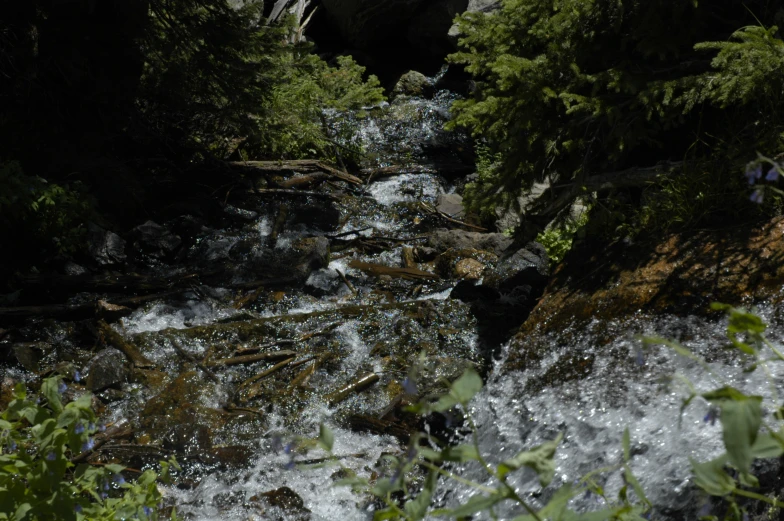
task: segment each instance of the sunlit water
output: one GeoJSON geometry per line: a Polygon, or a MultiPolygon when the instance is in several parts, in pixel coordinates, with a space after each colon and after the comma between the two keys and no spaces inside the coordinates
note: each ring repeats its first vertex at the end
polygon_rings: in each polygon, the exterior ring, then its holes
{"type": "MultiPolygon", "coordinates": [[[[699,393],[730,385],[748,394],[762,395],[768,405],[779,403],[778,396],[784,382],[784,362],[768,364],[770,375],[760,368],[750,373],[745,371],[750,362],[726,348],[725,322],[693,317],[638,317],[623,326],[614,341],[601,345],[593,331],[600,323],[579,330],[579,341],[566,344],[553,342],[553,350],[541,366],[522,372],[504,373],[499,363],[483,391],[474,400],[471,412],[477,424],[480,450],[494,464],[563,434],[564,438],[556,454],[556,474],[553,484],[543,492],[533,471],[517,471],[508,482],[536,508],[542,507],[555,489],[565,484],[580,485],[580,479],[593,470],[622,464],[622,436],[625,428],[629,428],[633,458],[629,464],[654,507],[652,519],[690,518],[695,520],[701,508],[704,514],[710,507],[708,498],[695,489],[691,475],[690,459],[703,463],[723,453],[720,421],[711,421],[709,403],[698,397],[680,413],[691,386],[699,393]],[[589,377],[531,391],[533,382],[556,363],[560,355],[571,353],[595,358],[589,377]],[[672,339],[686,338],[682,343],[697,355],[713,361],[704,366],[663,346],[644,347],[636,334],[661,336],[672,339]]],[[[452,507],[465,501],[477,492],[457,482],[442,483],[439,499],[452,507]]],[[[624,483],[620,469],[595,475],[594,480],[604,488],[606,499],[613,502],[624,483]]],[[[570,505],[577,510],[596,510],[608,506],[608,502],[594,494],[579,494],[570,505]]],[[[498,484],[474,464],[455,467],[460,475],[490,487],[498,484]]],[[[508,504],[496,510],[499,519],[510,519],[525,512],[517,505],[508,504]]],[[[768,331],[770,339],[780,339],[784,333],[780,324],[768,331]]],[[[771,319],[773,310],[769,307],[761,309],[762,317],[771,319]]],[[[775,421],[769,413],[764,420],[775,427],[775,421]]]]}
{"type": "MultiPolygon", "coordinates": [[[[699,397],[680,415],[688,380],[699,392],[730,384],[751,394],[761,394],[773,404],[772,389],[782,387],[784,364],[771,364],[772,382],[762,370],[745,374],[741,358],[724,350],[723,323],[694,317],[639,317],[622,324],[595,323],[573,330],[569,341],[554,337],[546,358],[522,372],[507,372],[498,361],[483,391],[474,400],[471,412],[477,426],[480,449],[490,462],[497,462],[563,433],[564,438],[556,454],[557,471],[553,484],[542,493],[536,476],[530,471],[515,472],[509,479],[519,494],[538,509],[559,485],[577,483],[587,472],[621,463],[623,430],[629,427],[632,443],[631,467],[655,507],[654,518],[672,512],[693,517],[705,499],[695,491],[691,478],[689,458],[703,462],[721,453],[720,424],[703,421],[710,406],[699,397]],[[696,353],[709,359],[710,374],[699,364],[658,345],[643,349],[637,334],[679,339],[696,353]],[[575,360],[593,360],[589,375],[563,382],[542,383],[567,354],[575,360]]],[[[253,496],[285,486],[300,495],[313,520],[342,521],[371,519],[374,507],[369,497],[335,485],[341,466],[366,479],[379,472],[379,462],[385,454],[397,454],[406,449],[391,437],[357,433],[341,428],[333,407],[314,399],[293,423],[282,410],[272,410],[266,431],[257,433],[256,453],[246,469],[238,471],[212,471],[199,475],[198,485],[190,490],[166,489],[190,520],[245,521],[251,519],[287,519],[293,512],[255,506],[253,496]],[[295,466],[291,463],[323,458],[326,454],[317,449],[302,454],[289,450],[306,439],[315,439],[322,423],[334,429],[337,464],[295,466]]],[[[334,234],[356,230],[361,236],[410,234],[410,221],[386,218],[401,205],[419,202],[431,203],[448,188],[442,177],[432,173],[412,173],[377,180],[366,189],[366,214],[350,216],[334,234]]],[[[416,100],[396,110],[417,115],[410,119],[360,120],[360,136],[368,150],[384,155],[421,158],[424,143],[437,139],[451,98],[446,94],[432,101],[416,100]]],[[[312,272],[306,283],[328,296],[293,295],[277,307],[247,312],[256,318],[336,309],[350,299],[363,304],[373,288],[373,280],[349,265],[350,258],[336,258],[326,268],[312,272]],[[339,271],[357,281],[358,297],[341,284],[339,271]]],[[[129,334],[186,328],[232,318],[239,313],[221,297],[226,290],[207,288],[208,295],[185,294],[178,304],[154,303],[123,319],[119,329],[129,334]]],[[[350,353],[342,359],[341,373],[352,374],[369,364],[376,373],[382,369],[360,332],[360,320],[348,320],[335,329],[335,338],[350,353]]],[[[207,260],[227,258],[232,247],[251,233],[265,240],[271,234],[274,215],[259,215],[250,230],[230,237],[219,230],[205,236],[198,247],[207,260]]],[[[443,507],[463,503],[477,491],[457,482],[441,480],[435,500],[443,507]]],[[[387,404],[382,392],[373,391],[349,399],[348,403],[367,410],[380,410],[387,404]]],[[[611,501],[623,485],[620,471],[615,470],[595,476],[611,501]]],[[[298,239],[318,232],[301,226],[281,233],[272,248],[284,250],[298,239]]],[[[495,483],[474,465],[456,465],[451,470],[465,478],[491,487],[495,483]]],[[[571,503],[577,510],[596,510],[606,505],[600,497],[582,494],[571,503]]],[[[399,266],[400,247],[362,259],[399,266]]],[[[452,287],[432,288],[410,299],[447,300],[452,287]]],[[[524,512],[511,503],[496,510],[497,519],[510,519],[524,512]]],[[[476,331],[460,331],[459,341],[472,350],[476,331]]],[[[203,354],[208,344],[197,340],[185,347],[193,353],[203,354]]],[[[149,358],[163,364],[174,355],[161,349],[149,358]]],[[[215,386],[213,407],[226,398],[220,386],[215,386]]],[[[782,337],[784,329],[777,323],[769,334],[775,340],[782,337]]],[[[764,308],[762,316],[773,321],[774,309],[764,308]]],[[[115,408],[113,421],[122,419],[123,406],[115,408]]],[[[389,311],[390,322],[398,315],[389,311]]]]}

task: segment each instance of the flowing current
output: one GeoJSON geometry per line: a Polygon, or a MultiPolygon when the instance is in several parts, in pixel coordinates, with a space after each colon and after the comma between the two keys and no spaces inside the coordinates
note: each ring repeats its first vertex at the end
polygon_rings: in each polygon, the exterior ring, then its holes
{"type": "MultiPolygon", "coordinates": [[[[333,250],[328,266],[311,270],[303,287],[265,294],[248,292],[239,306],[230,290],[216,286],[195,288],[180,299],[157,301],[139,309],[114,327],[142,347],[145,357],[182,381],[180,386],[149,393],[138,383],[111,407],[112,422],[140,417],[151,440],[162,431],[156,422],[209,423],[216,412],[230,409],[235,396],[231,390],[254,378],[254,370],[240,365],[214,370],[221,374],[216,384],[194,369],[189,374],[173,348],[177,341],[190,356],[205,359],[230,357],[228,347],[239,352],[253,348],[259,338],[308,348],[302,363],[312,363],[312,372],[273,376],[271,380],[291,378],[303,386],[257,388],[255,398],[212,424],[215,448],[243,446],[240,465],[214,465],[200,453],[201,445],[188,445],[201,431],[188,431],[179,447],[195,447],[183,460],[185,469],[177,485],[164,489],[179,513],[192,520],[246,521],[251,519],[371,520],[380,502],[335,483],[353,475],[373,480],[389,479],[392,472],[384,457],[405,454],[406,444],[393,432],[366,428],[368,417],[383,418],[411,367],[423,351],[427,358],[419,386],[432,394],[446,391],[442,381],[456,379],[468,365],[488,368],[485,388],[473,399],[471,410],[481,451],[494,464],[562,434],[553,484],[543,491],[532,471],[518,471],[509,479],[518,493],[536,507],[543,506],[558,486],[580,481],[589,472],[621,463],[623,429],[628,428],[631,436],[631,467],[654,506],[653,519],[695,519],[713,506],[695,489],[690,470],[690,460],[706,461],[722,452],[720,423],[713,421],[709,405],[699,397],[680,413],[690,385],[701,393],[727,384],[779,404],[775,389],[782,388],[784,363],[747,373],[743,359],[725,348],[724,322],[697,317],[639,315],[617,324],[598,321],[553,335],[544,358],[524,368],[511,369],[504,363],[511,345],[485,345],[470,306],[449,297],[455,281],[388,280],[361,269],[356,261],[401,267],[409,246],[445,223],[424,209],[437,206],[440,195],[454,192],[465,180],[454,174],[468,142],[441,130],[454,96],[444,90],[431,99],[399,99],[381,110],[343,123],[356,126],[358,139],[379,166],[407,163],[408,170],[393,176],[379,176],[332,212],[313,208],[324,203],[285,206],[260,201],[251,208],[226,207],[245,224],[221,230],[202,226],[186,255],[209,262],[229,263],[235,267],[233,283],[246,284],[267,268],[270,256],[287,255],[304,241],[329,234],[333,250]],[[707,367],[662,346],[644,346],[637,336],[649,334],[679,341],[707,362],[707,367]],[[374,375],[376,384],[338,400],[335,392],[361,375],[374,375]],[[331,460],[315,444],[320,424],[335,432],[331,460]],[[343,254],[335,245],[360,247],[355,254],[343,254]]],[[[441,507],[465,503],[477,491],[454,480],[440,480],[434,500],[441,507]]],[[[449,470],[478,484],[494,487],[483,470],[472,464],[455,464],[449,470]]],[[[618,469],[597,475],[595,478],[611,500],[625,483],[618,469]]],[[[771,324],[768,337],[779,344],[784,331],[778,309],[763,306],[761,317],[771,324]]],[[[571,502],[574,509],[595,510],[605,506],[605,499],[584,493],[571,502]]],[[[523,513],[511,503],[494,511],[498,519],[511,519],[523,513]]],[[[466,442],[453,432],[453,442],[466,442]]]]}

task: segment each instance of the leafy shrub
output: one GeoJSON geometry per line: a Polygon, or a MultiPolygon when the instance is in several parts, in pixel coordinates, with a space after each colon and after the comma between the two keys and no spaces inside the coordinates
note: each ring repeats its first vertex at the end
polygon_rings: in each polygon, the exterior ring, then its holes
{"type": "MultiPolygon", "coordinates": [[[[28,396],[22,383],[16,387],[15,398],[0,417],[0,520],[29,521],[49,519],[75,520],[158,519],[157,510],[162,498],[156,484],[157,476],[153,470],[146,470],[132,482],[127,482],[123,476],[124,467],[116,464],[97,466],[73,463],[74,456],[92,448],[95,442],[93,437],[102,427],[96,425],[97,419],[91,407],[92,396],[88,393],[63,406],[61,394],[66,387],[58,377],[43,380],[39,397],[28,396]]],[[[164,474],[168,473],[169,463],[163,462],[164,474]]]]}
{"type": "MultiPolygon", "coordinates": [[[[451,61],[462,64],[477,78],[477,89],[470,99],[455,102],[453,126],[462,126],[486,140],[492,154],[499,153],[502,161],[492,175],[481,177],[467,193],[469,206],[488,208],[507,203],[535,182],[549,178],[563,191],[588,176],[652,165],[662,160],[708,161],[715,180],[717,170],[734,171],[751,149],[778,149],[781,144],[781,112],[784,46],[772,24],[782,15],[779,8],[763,1],[710,3],[663,0],[631,2],[564,0],[553,3],[540,0],[503,0],[497,13],[466,13],[459,18],[461,52],[451,55],[451,61]],[[757,24],[739,29],[744,23],[757,24]]],[[[708,198],[713,206],[726,205],[726,200],[708,198]]],[[[693,173],[687,167],[682,176],[693,173]]]]}
{"type": "Polygon", "coordinates": [[[19,163],[12,161],[0,164],[0,231],[9,243],[16,237],[23,238],[19,243],[32,254],[73,252],[80,247],[85,234],[84,223],[92,211],[92,204],[85,194],[80,184],[76,183],[73,187],[50,183],[41,177],[25,175],[19,163]]]}
{"type": "Polygon", "coordinates": [[[567,218],[563,222],[549,228],[537,236],[536,241],[543,245],[547,252],[551,263],[556,264],[560,263],[571,248],[575,237],[582,228],[587,224],[589,216],[587,209],[577,218],[567,218]]]}
{"type": "Polygon", "coordinates": [[[355,63],[349,55],[337,58],[337,67],[332,67],[305,48],[282,56],[278,67],[282,81],[273,90],[270,99],[261,105],[257,121],[258,126],[256,143],[248,143],[247,152],[255,156],[280,158],[317,157],[329,157],[332,153],[332,144],[323,114],[324,110],[346,111],[376,104],[384,99],[378,78],[370,76],[367,81],[363,81],[364,68],[355,63]]]}
{"type": "Polygon", "coordinates": [[[240,142],[244,157],[292,158],[325,154],[327,140],[320,116],[324,109],[332,108],[342,110],[373,104],[384,99],[378,80],[372,76],[365,82],[363,78],[364,69],[347,57],[339,58],[337,67],[331,67],[312,52],[311,45],[287,43],[296,22],[290,17],[279,23],[267,25],[261,16],[263,3],[259,1],[244,2],[240,5],[230,5],[228,1],[177,0],[170,2],[152,2],[151,24],[144,41],[146,62],[140,93],[140,107],[149,127],[158,129],[158,139],[223,157],[233,152],[233,144],[240,142]]]}

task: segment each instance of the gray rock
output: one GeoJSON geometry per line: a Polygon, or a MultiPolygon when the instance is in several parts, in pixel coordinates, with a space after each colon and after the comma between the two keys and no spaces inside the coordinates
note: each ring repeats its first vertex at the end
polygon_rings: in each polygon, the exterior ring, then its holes
{"type": "Polygon", "coordinates": [[[87,243],[88,251],[92,258],[100,265],[109,265],[124,262],[127,258],[125,251],[126,241],[116,234],[110,231],[104,229],[90,222],[88,226],[87,243]]]}
{"type": "Polygon", "coordinates": [[[199,454],[211,449],[213,445],[212,440],[212,434],[210,430],[207,426],[199,424],[177,424],[164,436],[163,443],[164,448],[187,454],[199,454]]]}
{"type": "Polygon", "coordinates": [[[152,221],[148,221],[132,230],[135,238],[135,244],[143,250],[153,256],[160,257],[164,257],[176,251],[182,244],[182,239],[166,228],[152,221]]]}
{"type": "MultiPolygon", "coordinates": [[[[501,5],[500,0],[469,0],[467,8],[464,10],[467,12],[475,12],[490,13],[500,9],[501,5]]],[[[456,47],[460,35],[457,24],[453,24],[448,31],[448,37],[452,44],[456,47]]]]}
{"type": "Polygon", "coordinates": [[[459,230],[436,230],[428,239],[428,246],[436,249],[442,252],[451,248],[459,250],[468,249],[472,249],[490,251],[500,256],[504,251],[508,247],[513,243],[512,239],[500,233],[489,233],[471,232],[459,230]]]}
{"type": "Polygon", "coordinates": [[[431,85],[430,80],[423,74],[413,70],[404,74],[397,82],[393,90],[393,95],[396,96],[405,95],[403,96],[419,97],[423,96],[431,85]]]}
{"type": "Polygon", "coordinates": [[[454,193],[450,194],[439,194],[436,201],[436,208],[441,212],[454,218],[459,219],[463,218],[465,214],[463,203],[463,198],[459,194],[454,193]]]}
{"type": "Polygon", "coordinates": [[[455,15],[465,10],[469,3],[469,0],[322,0],[323,6],[339,33],[354,46],[364,50],[382,46],[387,47],[404,42],[432,55],[443,55],[452,49],[447,35],[455,15]]]}
{"type": "Polygon", "coordinates": [[[13,344],[12,349],[17,360],[22,367],[31,372],[37,373],[41,370],[40,363],[47,351],[51,350],[51,345],[43,342],[26,342],[13,344]]]}
{"type": "Polygon", "coordinates": [[[305,281],[313,270],[324,268],[328,265],[329,251],[329,239],[322,236],[296,239],[289,244],[283,244],[279,242],[274,246],[265,245],[259,236],[254,237],[249,236],[233,244],[228,251],[229,268],[236,269],[237,273],[248,279],[287,278],[292,278],[305,281]]]}
{"type": "Polygon", "coordinates": [[[511,292],[519,286],[529,286],[543,289],[549,277],[549,258],[545,249],[542,245],[536,242],[530,242],[523,248],[503,257],[489,275],[485,278],[484,285],[496,288],[502,292],[511,292]]]}
{"type": "Polygon", "coordinates": [[[71,276],[87,275],[89,272],[87,269],[80,265],[70,261],[65,264],[63,269],[65,274],[71,276]]]}
{"type": "Polygon", "coordinates": [[[88,373],[86,380],[86,385],[89,390],[96,392],[110,387],[117,386],[127,381],[129,373],[125,357],[118,349],[108,348],[99,352],[90,362],[87,369],[88,373]]]}

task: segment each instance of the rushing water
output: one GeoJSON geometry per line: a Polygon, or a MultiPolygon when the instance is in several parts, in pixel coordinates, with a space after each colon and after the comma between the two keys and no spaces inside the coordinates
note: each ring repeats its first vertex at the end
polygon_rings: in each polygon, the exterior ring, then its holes
{"type": "MultiPolygon", "coordinates": [[[[628,427],[632,438],[632,469],[656,508],[654,516],[694,516],[705,499],[694,490],[689,460],[705,461],[721,453],[720,424],[703,421],[710,406],[699,398],[681,413],[682,402],[688,393],[686,381],[702,392],[726,384],[774,400],[770,393],[783,382],[784,364],[772,364],[772,383],[762,370],[747,374],[739,357],[723,349],[723,323],[695,317],[639,316],[620,324],[593,323],[552,339],[552,349],[544,360],[522,372],[505,371],[503,361],[496,361],[484,389],[473,401],[471,412],[478,429],[479,447],[492,463],[563,433],[564,438],[556,454],[557,471],[553,485],[541,492],[537,477],[530,471],[517,472],[509,479],[517,491],[535,506],[541,507],[559,485],[574,483],[591,470],[620,464],[622,432],[628,427]],[[658,335],[679,340],[709,361],[710,370],[661,346],[644,347],[636,335],[658,335]],[[592,364],[587,376],[559,382],[546,378],[566,358],[592,364]]],[[[349,488],[334,486],[347,469],[360,477],[383,476],[383,456],[405,450],[395,438],[351,431],[337,418],[337,409],[314,396],[292,416],[290,408],[273,406],[263,432],[257,432],[252,464],[242,470],[200,471],[198,465],[190,467],[199,482],[195,487],[168,489],[189,519],[235,521],[250,519],[298,518],[302,512],[258,503],[253,496],[286,486],[298,494],[313,520],[370,520],[376,505],[370,497],[354,495],[349,488]],[[297,449],[316,437],[321,423],[335,431],[335,452],[340,464],[293,465],[304,460],[317,461],[327,455],[318,449],[298,454],[297,449]]],[[[397,103],[381,118],[368,117],[355,121],[365,149],[393,163],[403,157],[427,166],[427,147],[453,139],[441,131],[452,96],[444,92],[431,100],[415,99],[397,103]]],[[[450,189],[450,181],[433,172],[432,164],[424,170],[377,180],[366,188],[362,213],[349,214],[335,234],[357,230],[356,236],[408,235],[416,220],[399,218],[413,202],[433,203],[438,195],[450,189]]],[[[272,318],[334,311],[347,303],[372,304],[374,281],[348,264],[349,258],[336,258],[325,268],[311,273],[306,284],[325,294],[321,297],[295,292],[274,306],[254,308],[253,316],[272,318]],[[342,283],[338,271],[352,278],[357,286],[356,296],[342,283]]],[[[124,319],[122,328],[127,335],[184,329],[237,316],[239,312],[220,298],[224,290],[216,289],[208,301],[194,294],[177,304],[155,303],[124,319]]],[[[373,347],[400,333],[401,312],[391,309],[381,315],[371,334],[361,318],[344,321],[332,332],[343,353],[337,375],[352,375],[367,369],[379,375],[386,369],[373,347]]],[[[255,220],[248,232],[232,235],[219,230],[204,237],[196,252],[212,260],[226,257],[235,245],[252,233],[266,241],[272,232],[273,215],[261,208],[250,212],[255,220]]],[[[436,499],[441,505],[456,506],[478,492],[452,480],[442,480],[436,499]]],[[[383,392],[371,392],[349,398],[342,410],[382,410],[389,400],[383,392]]],[[[304,225],[282,232],[270,247],[285,251],[297,238],[318,232],[304,225]]],[[[624,484],[619,470],[614,470],[595,477],[611,500],[624,484]]],[[[463,464],[450,469],[464,477],[491,487],[494,483],[478,466],[463,464]]],[[[476,333],[460,324],[461,333],[452,341],[465,353],[476,353],[476,333]]],[[[401,249],[396,247],[382,253],[365,255],[363,259],[395,266],[401,262],[401,249]]],[[[595,495],[582,495],[571,502],[573,507],[584,511],[602,508],[604,500],[595,495]]],[[[416,299],[447,302],[451,286],[429,287],[416,299]]],[[[155,341],[157,351],[149,355],[157,362],[172,360],[164,341],[155,341]]],[[[511,503],[496,510],[497,519],[510,519],[522,513],[511,503]]],[[[197,339],[187,346],[193,352],[203,354],[208,344],[197,339]]],[[[772,330],[772,338],[779,338],[784,332],[780,325],[772,330]]],[[[773,319],[773,309],[763,309],[763,317],[773,319]]],[[[215,388],[215,407],[221,400],[221,389],[215,388]]],[[[335,375],[320,376],[327,385],[335,375]]],[[[421,331],[411,338],[422,341],[421,331]]]]}
{"type": "MultiPolygon", "coordinates": [[[[350,264],[352,260],[400,266],[403,240],[379,251],[334,255],[328,266],[311,271],[303,288],[289,288],[240,311],[229,289],[199,286],[175,299],[153,302],[123,319],[116,329],[143,347],[146,356],[172,377],[185,370],[171,344],[177,338],[192,356],[203,357],[217,347],[253,348],[253,330],[276,340],[308,336],[312,353],[336,353],[332,367],[313,369],[311,388],[334,390],[361,373],[380,375],[377,385],[334,405],[319,391],[276,398],[258,405],[264,419],[215,432],[218,443],[251,447],[251,454],[239,470],[208,464],[198,458],[187,458],[185,476],[191,481],[164,490],[188,520],[304,519],[349,521],[371,519],[377,504],[370,498],[334,484],[345,475],[385,479],[384,456],[400,454],[406,450],[393,436],[357,432],[345,426],[347,414],[383,411],[421,350],[430,350],[426,381],[456,378],[465,366],[487,362],[469,306],[449,298],[451,282],[428,282],[415,289],[411,281],[380,282],[350,264]],[[288,486],[303,502],[301,510],[258,500],[264,492],[288,486]],[[322,460],[328,455],[313,445],[322,423],[334,430],[336,463],[322,460]]],[[[680,413],[688,382],[701,392],[728,384],[777,404],[774,391],[784,383],[784,364],[771,364],[769,377],[764,371],[746,372],[743,359],[724,348],[724,322],[695,317],[641,315],[617,324],[594,323],[552,336],[549,354],[523,371],[505,370],[504,359],[492,361],[486,386],[471,404],[481,451],[493,463],[561,434],[565,435],[556,455],[557,470],[553,485],[541,492],[536,475],[529,471],[516,472],[509,481],[533,505],[541,507],[558,486],[576,482],[588,472],[620,463],[622,433],[628,426],[632,441],[631,468],[655,506],[654,519],[694,518],[705,499],[697,493],[691,479],[689,458],[704,462],[721,452],[720,425],[704,421],[710,406],[700,398],[680,413]],[[655,335],[678,340],[708,361],[709,369],[662,346],[644,347],[636,335],[655,335]],[[551,378],[566,361],[591,368],[578,378],[551,378]]],[[[449,154],[466,145],[460,137],[442,131],[453,95],[443,91],[431,99],[398,100],[380,112],[348,119],[365,149],[383,166],[404,161],[416,166],[409,173],[377,179],[355,195],[356,204],[339,210],[339,225],[328,233],[368,239],[391,236],[412,241],[443,223],[428,221],[416,204],[434,204],[439,194],[451,191],[455,180],[439,173],[439,161],[456,161],[449,154]]],[[[288,252],[299,239],[326,234],[318,223],[296,221],[275,233],[276,208],[261,200],[254,208],[227,207],[227,211],[246,220],[245,225],[224,229],[203,228],[184,258],[234,265],[236,281],[254,280],[265,266],[265,255],[288,252]]],[[[197,380],[193,410],[220,410],[231,400],[231,387],[255,374],[249,368],[223,368],[220,383],[197,380]]],[[[110,406],[111,421],[135,420],[157,397],[137,383],[126,387],[126,397],[110,406]]],[[[444,507],[462,503],[477,492],[457,481],[441,480],[435,500],[444,507]]],[[[623,485],[620,471],[613,470],[595,477],[611,499],[623,485]]],[[[494,486],[480,468],[466,463],[450,470],[477,483],[494,486]]],[[[784,330],[775,308],[762,308],[762,317],[773,324],[768,337],[778,342],[784,330]]],[[[580,495],[571,506],[594,511],[605,503],[595,495],[580,495]]],[[[512,503],[496,510],[497,519],[510,519],[522,513],[512,503]]]]}
{"type": "MultiPolygon", "coordinates": [[[[778,393],[784,383],[784,362],[768,363],[769,373],[761,368],[748,373],[749,361],[726,347],[725,322],[696,317],[658,316],[639,316],[617,327],[617,337],[608,343],[593,331],[608,325],[596,323],[580,329],[569,343],[553,341],[550,356],[541,366],[522,372],[505,373],[497,367],[481,394],[476,397],[471,412],[477,424],[480,447],[489,460],[496,463],[563,433],[564,438],[556,454],[556,476],[552,485],[541,494],[537,476],[532,471],[516,473],[509,482],[534,505],[540,508],[558,486],[575,483],[592,470],[622,464],[622,433],[629,428],[633,456],[629,465],[655,508],[652,518],[696,519],[700,509],[704,515],[712,506],[708,498],[695,490],[689,461],[706,462],[722,453],[721,426],[710,413],[711,405],[699,397],[680,413],[691,386],[699,393],[730,385],[750,395],[762,395],[766,404],[780,404],[778,393]],[[567,353],[593,359],[593,368],[587,377],[542,388],[534,383],[567,353]],[[638,335],[677,339],[693,353],[710,362],[702,363],[680,355],[667,346],[644,346],[638,335]]],[[[444,484],[439,498],[448,504],[460,504],[477,492],[457,483],[444,484]]],[[[611,502],[624,484],[620,469],[594,476],[611,502]]],[[[594,510],[608,506],[605,500],[594,494],[580,494],[571,505],[579,510],[594,510]]],[[[464,477],[492,487],[486,473],[475,466],[467,465],[454,469],[464,477]]],[[[496,510],[499,519],[508,519],[522,513],[519,507],[496,510]]],[[[784,334],[781,323],[774,323],[767,336],[776,343],[784,334]]],[[[774,321],[775,310],[768,306],[759,311],[764,320],[774,321]]],[[[776,421],[769,412],[764,420],[775,429],[776,421]]]]}

